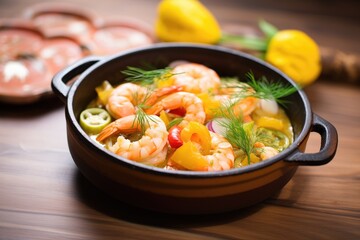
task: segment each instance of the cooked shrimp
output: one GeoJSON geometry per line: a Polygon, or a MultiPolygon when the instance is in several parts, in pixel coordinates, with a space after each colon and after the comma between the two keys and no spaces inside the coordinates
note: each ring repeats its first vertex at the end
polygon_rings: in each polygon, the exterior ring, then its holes
{"type": "Polygon", "coordinates": [[[184,91],[193,93],[210,92],[208,91],[216,92],[220,86],[220,78],[217,73],[213,70],[203,65],[194,63],[185,63],[176,66],[171,73],[176,74],[172,77],[173,79],[173,84],[177,86],[182,86],[184,91]]]}
{"type": "Polygon", "coordinates": [[[135,114],[137,105],[141,103],[149,106],[155,103],[159,98],[163,96],[180,90],[180,87],[174,86],[157,89],[153,91],[142,86],[131,83],[124,83],[115,88],[111,94],[108,101],[106,107],[112,116],[117,119],[123,117],[135,114]]]}
{"type": "Polygon", "coordinates": [[[163,167],[164,165],[168,151],[167,145],[165,145],[163,149],[157,154],[148,158],[143,159],[142,162],[144,164],[154,166],[159,166],[160,168],[161,164],[163,167]]]}
{"type": "Polygon", "coordinates": [[[238,116],[241,114],[245,117],[250,115],[256,108],[258,103],[259,98],[250,97],[246,97],[246,98],[239,100],[238,101],[234,106],[233,109],[235,115],[238,116]]]}
{"type": "Polygon", "coordinates": [[[280,152],[274,148],[266,146],[262,143],[260,142],[256,142],[254,145],[254,146],[256,149],[256,154],[259,155],[261,160],[265,160],[274,156],[278,154],[280,152]]]}
{"type": "MultiPolygon", "coordinates": [[[[130,115],[116,120],[104,128],[100,133],[96,139],[97,141],[101,142],[112,137],[117,137],[116,141],[113,145],[109,144],[105,144],[109,149],[111,151],[122,157],[138,162],[149,161],[158,154],[162,152],[167,142],[167,137],[168,133],[164,122],[158,117],[154,115],[149,116],[148,126],[140,139],[135,141],[132,141],[126,138],[123,134],[135,133],[140,130],[140,125],[135,116],[136,115],[130,115]]],[[[158,164],[159,159],[155,160],[158,164]]],[[[165,160],[166,154],[164,156],[164,162],[165,160]]]]}
{"type": "Polygon", "coordinates": [[[244,117],[248,116],[257,108],[259,101],[259,99],[254,97],[246,97],[241,99],[237,98],[233,98],[232,99],[230,95],[215,95],[214,98],[220,102],[220,104],[227,104],[229,103],[234,106],[232,106],[233,111],[236,116],[239,116],[240,114],[244,117]]]}
{"type": "Polygon", "coordinates": [[[186,124],[190,121],[196,121],[202,124],[204,123],[206,116],[204,109],[202,100],[192,93],[184,92],[177,92],[169,95],[165,97],[153,105],[153,106],[145,111],[149,114],[157,114],[164,110],[172,110],[182,108],[184,108],[186,112],[184,118],[184,120],[182,124],[186,124]]]}
{"type": "Polygon", "coordinates": [[[263,160],[267,159],[276,155],[279,153],[278,150],[275,149],[271,147],[265,147],[261,148],[260,158],[263,160]]]}
{"type": "Polygon", "coordinates": [[[229,87],[221,88],[220,93],[220,95],[216,95],[216,99],[223,103],[227,101],[228,101],[232,104],[234,104],[233,108],[234,114],[238,116],[238,115],[243,114],[241,115],[245,117],[249,115],[255,110],[258,105],[259,101],[259,99],[254,97],[249,96],[245,96],[255,91],[248,85],[248,84],[240,82],[236,82],[238,83],[232,83],[234,84],[229,87]],[[243,90],[245,89],[246,91],[243,90]]]}
{"type": "Polygon", "coordinates": [[[212,154],[204,156],[208,162],[209,164],[208,171],[212,171],[227,170],[233,168],[234,164],[234,159],[235,159],[232,145],[222,136],[218,134],[211,132],[210,131],[211,139],[211,148],[210,153],[212,154]]]}
{"type": "Polygon", "coordinates": [[[112,116],[116,118],[120,118],[126,116],[135,114],[134,97],[137,92],[138,96],[143,95],[143,87],[140,86],[135,84],[129,83],[124,83],[115,88],[111,94],[108,100],[106,107],[109,112],[112,116]]]}

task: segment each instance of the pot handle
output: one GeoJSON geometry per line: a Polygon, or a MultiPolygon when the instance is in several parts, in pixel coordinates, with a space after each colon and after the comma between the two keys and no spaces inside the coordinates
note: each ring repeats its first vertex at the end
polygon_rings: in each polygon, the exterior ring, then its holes
{"type": "Polygon", "coordinates": [[[96,63],[103,59],[102,57],[94,56],[89,56],[84,58],[77,61],[71,65],[65,68],[56,74],[53,78],[51,84],[52,89],[55,93],[61,100],[61,101],[65,103],[70,87],[70,85],[65,84],[67,83],[75,77],[82,73],[91,66],[96,63]]]}
{"type": "Polygon", "coordinates": [[[336,128],[330,123],[324,119],[317,115],[313,113],[313,120],[311,132],[315,132],[320,134],[321,138],[321,145],[319,153],[303,153],[298,149],[291,155],[284,160],[292,163],[293,162],[299,165],[322,165],[327,163],[332,160],[335,155],[337,149],[338,141],[338,136],[336,128]]]}

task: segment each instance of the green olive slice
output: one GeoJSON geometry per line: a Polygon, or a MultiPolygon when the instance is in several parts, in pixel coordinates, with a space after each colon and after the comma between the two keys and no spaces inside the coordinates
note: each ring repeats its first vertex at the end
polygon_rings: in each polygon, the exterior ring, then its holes
{"type": "Polygon", "coordinates": [[[88,108],[81,112],[80,117],[80,124],[83,130],[88,134],[96,134],[100,133],[103,128],[111,122],[111,117],[109,113],[105,110],[100,108],[88,108]]]}

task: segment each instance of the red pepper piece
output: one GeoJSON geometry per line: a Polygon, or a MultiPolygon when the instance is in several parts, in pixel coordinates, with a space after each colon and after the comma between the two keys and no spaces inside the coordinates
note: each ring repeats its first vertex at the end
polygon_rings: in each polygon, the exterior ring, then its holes
{"type": "Polygon", "coordinates": [[[174,126],[169,129],[169,131],[168,140],[171,147],[174,148],[178,148],[183,145],[180,134],[182,129],[180,126],[174,126]]]}

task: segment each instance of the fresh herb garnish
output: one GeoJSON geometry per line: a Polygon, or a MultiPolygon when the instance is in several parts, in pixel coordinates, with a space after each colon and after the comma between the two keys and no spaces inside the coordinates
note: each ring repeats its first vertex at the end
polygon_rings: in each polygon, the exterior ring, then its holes
{"type": "Polygon", "coordinates": [[[244,123],[242,115],[237,116],[233,110],[234,103],[229,102],[223,104],[219,109],[218,113],[216,115],[220,120],[217,121],[218,124],[226,129],[225,137],[233,146],[243,150],[247,154],[248,164],[250,164],[250,155],[254,147],[253,147],[256,140],[256,136],[254,128],[254,122],[244,123]]]}
{"type": "MultiPolygon", "coordinates": [[[[282,98],[292,94],[298,90],[298,88],[291,85],[286,85],[281,82],[269,82],[264,76],[257,80],[251,72],[246,75],[249,81],[245,83],[240,81],[236,78],[222,78],[222,86],[227,89],[231,96],[227,103],[223,103],[215,117],[219,118],[218,124],[226,129],[225,138],[235,147],[242,150],[246,155],[248,160],[248,164],[250,164],[250,155],[254,150],[254,144],[257,142],[269,141],[270,135],[268,133],[265,137],[263,130],[260,134],[253,121],[251,122],[244,123],[242,114],[238,115],[234,112],[234,106],[247,97],[253,97],[261,99],[271,99],[283,105],[286,101],[282,98]]],[[[278,134],[276,135],[278,142],[274,143],[279,151],[285,149],[289,143],[284,133],[283,135],[278,134]]],[[[268,145],[272,146],[274,145],[268,144],[268,145]]]]}
{"type": "Polygon", "coordinates": [[[280,104],[282,104],[286,102],[283,98],[292,94],[299,90],[295,87],[291,85],[285,85],[284,83],[280,82],[269,82],[265,76],[261,77],[260,79],[256,80],[253,73],[249,72],[251,73],[246,74],[246,75],[249,80],[248,85],[249,85],[253,88],[255,92],[254,92],[250,95],[257,98],[262,99],[274,100],[280,104]]]}
{"type": "Polygon", "coordinates": [[[147,101],[151,96],[153,92],[151,88],[147,88],[144,96],[140,96],[139,92],[135,92],[133,96],[133,100],[136,106],[135,117],[133,123],[133,128],[136,122],[140,127],[141,133],[144,134],[151,121],[155,122],[155,121],[152,117],[152,116],[146,114],[145,110],[151,107],[146,104],[147,101]]]}
{"type": "Polygon", "coordinates": [[[166,80],[174,75],[172,72],[171,74],[172,68],[168,67],[162,69],[146,70],[140,68],[128,66],[127,69],[122,71],[123,74],[127,76],[125,80],[132,82],[140,83],[144,85],[150,85],[154,83],[156,82],[154,81],[161,81],[166,80]]]}
{"type": "Polygon", "coordinates": [[[150,121],[155,122],[157,121],[150,115],[147,115],[144,110],[145,109],[143,108],[147,106],[144,106],[138,105],[135,113],[135,117],[133,123],[133,128],[136,122],[140,127],[141,134],[144,134],[147,128],[150,124],[150,121]]]}
{"type": "Polygon", "coordinates": [[[249,97],[253,97],[261,99],[274,100],[280,104],[283,104],[287,102],[283,98],[292,94],[300,89],[291,85],[286,85],[281,82],[272,82],[268,81],[266,77],[264,76],[257,80],[252,72],[250,72],[245,75],[249,81],[245,83],[237,81],[239,82],[234,81],[234,78],[224,78],[222,79],[224,83],[223,86],[226,88],[234,88],[235,90],[231,98],[240,100],[249,97]]]}

